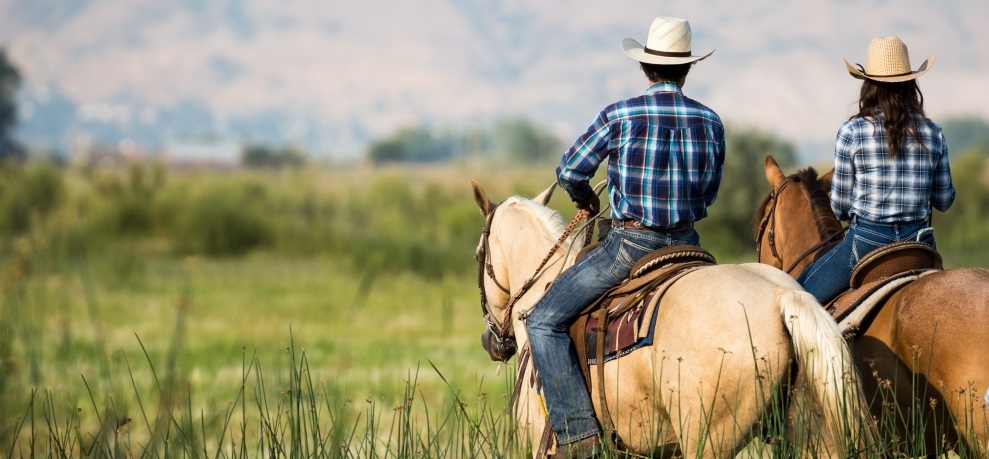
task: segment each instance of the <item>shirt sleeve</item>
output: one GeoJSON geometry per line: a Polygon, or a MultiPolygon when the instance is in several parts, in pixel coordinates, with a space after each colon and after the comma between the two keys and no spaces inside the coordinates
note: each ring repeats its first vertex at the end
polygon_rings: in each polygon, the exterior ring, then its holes
{"type": "Polygon", "coordinates": [[[943,212],[947,210],[953,202],[955,197],[955,191],[952,182],[948,158],[948,152],[947,143],[942,131],[938,129],[936,137],[937,145],[941,148],[936,152],[939,157],[934,172],[930,200],[932,207],[943,212]]]}
{"type": "Polygon", "coordinates": [[[710,177],[707,181],[705,189],[705,193],[704,197],[706,206],[710,207],[716,200],[722,179],[726,152],[726,145],[724,129],[719,125],[717,126],[721,129],[716,129],[714,134],[717,139],[717,151],[714,152],[716,164],[711,170],[710,177]]]}
{"type": "Polygon", "coordinates": [[[852,189],[854,182],[854,153],[857,147],[856,142],[856,135],[849,121],[842,125],[837,134],[835,152],[835,162],[831,193],[830,197],[832,209],[839,220],[850,220],[852,189]]]}
{"type": "Polygon", "coordinates": [[[601,162],[608,156],[608,142],[610,130],[606,110],[601,112],[585,133],[578,138],[572,147],[565,152],[556,170],[559,184],[568,194],[573,202],[582,202],[588,200],[595,193],[589,183],[590,178],[594,175],[601,162]]]}

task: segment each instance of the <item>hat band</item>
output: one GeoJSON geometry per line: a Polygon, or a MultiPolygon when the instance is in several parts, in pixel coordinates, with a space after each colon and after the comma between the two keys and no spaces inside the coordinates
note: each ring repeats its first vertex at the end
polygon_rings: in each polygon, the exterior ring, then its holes
{"type": "Polygon", "coordinates": [[[913,71],[908,71],[903,73],[888,75],[871,74],[866,72],[864,68],[861,64],[857,64],[862,74],[867,77],[874,78],[890,78],[910,75],[916,72],[913,71]]]}
{"type": "Polygon", "coordinates": [[[873,78],[888,78],[904,76],[910,75],[914,73],[916,73],[912,71],[908,71],[908,72],[897,74],[889,75],[885,75],[871,74],[863,72],[863,75],[873,78]]]}
{"type": "Polygon", "coordinates": [[[681,52],[670,52],[654,50],[644,46],[644,51],[649,54],[655,55],[663,57],[691,57],[691,51],[681,52]]]}

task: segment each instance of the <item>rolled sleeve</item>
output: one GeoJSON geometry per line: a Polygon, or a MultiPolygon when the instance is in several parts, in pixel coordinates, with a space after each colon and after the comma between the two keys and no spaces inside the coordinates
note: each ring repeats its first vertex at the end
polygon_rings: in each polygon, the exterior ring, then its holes
{"type": "Polygon", "coordinates": [[[939,152],[939,158],[934,172],[931,193],[931,205],[937,210],[943,212],[949,208],[953,202],[956,194],[952,182],[948,158],[947,144],[942,132],[939,131],[936,137],[940,140],[939,144],[941,148],[939,152]]]}
{"type": "Polygon", "coordinates": [[[854,179],[854,154],[856,147],[855,134],[847,122],[839,130],[836,141],[835,154],[835,164],[830,197],[832,209],[839,220],[850,220],[849,212],[851,208],[852,190],[854,179]]]}

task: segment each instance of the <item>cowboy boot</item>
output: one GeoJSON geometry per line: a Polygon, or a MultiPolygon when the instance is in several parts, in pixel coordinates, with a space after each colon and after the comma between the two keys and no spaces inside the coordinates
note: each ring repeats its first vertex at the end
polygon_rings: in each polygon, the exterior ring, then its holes
{"type": "Polygon", "coordinates": [[[598,435],[594,435],[568,444],[557,445],[556,453],[551,456],[552,459],[587,459],[596,458],[601,455],[601,443],[598,435]]]}

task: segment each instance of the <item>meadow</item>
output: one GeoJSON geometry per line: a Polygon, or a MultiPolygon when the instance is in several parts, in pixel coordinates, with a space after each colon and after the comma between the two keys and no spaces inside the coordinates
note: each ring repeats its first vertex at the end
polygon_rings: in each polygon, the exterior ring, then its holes
{"type": "MultiPolygon", "coordinates": [[[[493,199],[537,193],[553,182],[552,167],[518,168],[468,163],[424,167],[318,167],[278,170],[168,170],[158,165],[135,165],[122,169],[58,168],[45,164],[5,165],[0,174],[0,456],[15,457],[522,457],[529,446],[517,441],[506,407],[515,367],[492,363],[479,345],[482,322],[473,256],[483,222],[470,194],[470,178],[479,180],[493,199]]],[[[965,249],[987,227],[978,209],[946,220],[971,225],[943,236],[946,265],[989,265],[987,253],[965,249]]],[[[720,262],[754,261],[754,243],[724,237],[725,221],[713,219],[699,228],[715,236],[709,243],[720,262]]],[[[572,204],[559,192],[550,205],[572,218],[572,204]]]]}

